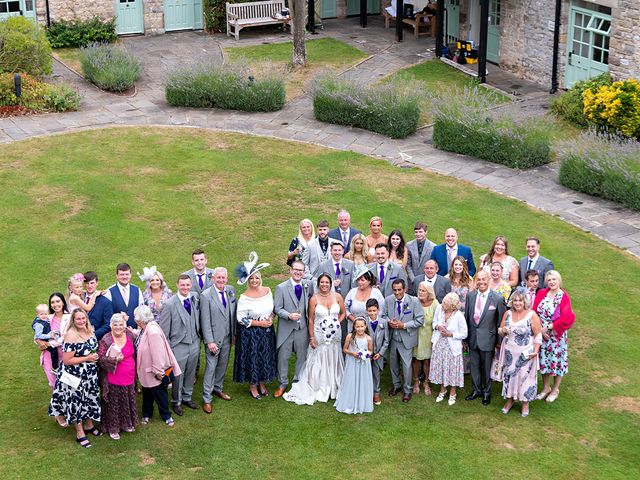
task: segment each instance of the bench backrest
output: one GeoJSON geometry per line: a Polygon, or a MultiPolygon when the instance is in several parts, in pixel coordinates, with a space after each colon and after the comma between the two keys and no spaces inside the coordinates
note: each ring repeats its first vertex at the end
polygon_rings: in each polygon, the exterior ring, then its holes
{"type": "Polygon", "coordinates": [[[231,4],[232,3],[226,3],[226,11],[236,16],[241,19],[273,17],[271,16],[278,13],[285,9],[285,0],[269,0],[267,1],[251,2],[231,4]]]}

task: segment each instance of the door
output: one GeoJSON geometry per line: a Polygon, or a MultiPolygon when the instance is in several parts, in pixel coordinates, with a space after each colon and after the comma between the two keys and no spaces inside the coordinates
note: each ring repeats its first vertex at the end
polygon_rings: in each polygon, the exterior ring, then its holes
{"type": "Polygon", "coordinates": [[[611,30],[611,16],[606,14],[572,6],[569,13],[569,28],[567,62],[565,74],[565,87],[570,88],[575,82],[588,79],[608,71],[609,42],[611,30]]]}
{"type": "Polygon", "coordinates": [[[453,43],[459,41],[460,31],[459,27],[460,5],[460,0],[445,0],[446,36],[446,44],[453,43]]]}
{"type": "Polygon", "coordinates": [[[494,63],[498,64],[500,59],[500,8],[501,10],[500,0],[489,0],[489,12],[487,36],[487,60],[494,63]]]}
{"type": "MultiPolygon", "coordinates": [[[[347,15],[351,16],[360,15],[360,0],[347,0],[347,15]]],[[[367,14],[380,14],[380,0],[367,0],[367,14]]]]}
{"type": "Polygon", "coordinates": [[[193,29],[199,29],[203,28],[203,11],[202,0],[164,0],[164,9],[165,31],[171,31],[193,29]]]}
{"type": "Polygon", "coordinates": [[[321,13],[321,18],[335,18],[337,15],[336,0],[322,0],[320,9],[321,13]]]}
{"type": "Polygon", "coordinates": [[[127,34],[144,33],[143,0],[116,0],[116,33],[120,35],[127,34]]]}
{"type": "Polygon", "coordinates": [[[35,19],[35,0],[0,0],[0,20],[3,20],[11,16],[24,16],[28,18],[35,19]]]}

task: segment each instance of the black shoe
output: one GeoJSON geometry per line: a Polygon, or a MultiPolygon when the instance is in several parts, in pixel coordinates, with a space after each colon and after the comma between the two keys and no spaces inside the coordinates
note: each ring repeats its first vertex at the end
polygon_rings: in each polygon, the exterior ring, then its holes
{"type": "Polygon", "coordinates": [[[491,401],[491,397],[490,394],[484,394],[483,397],[482,404],[486,406],[487,405],[489,405],[491,401]]]}
{"type": "Polygon", "coordinates": [[[178,404],[174,405],[173,406],[173,410],[176,415],[181,416],[183,415],[183,410],[181,405],[176,405],[178,404]]]}
{"type": "Polygon", "coordinates": [[[191,409],[197,410],[199,407],[196,403],[191,400],[190,400],[182,402],[184,403],[182,404],[185,405],[191,409]]]}
{"type": "Polygon", "coordinates": [[[466,399],[464,400],[471,401],[482,396],[482,394],[475,392],[474,392],[464,398],[466,399]]]}
{"type": "Polygon", "coordinates": [[[388,391],[388,395],[391,396],[395,396],[402,391],[402,388],[400,387],[393,387],[388,391]]]}

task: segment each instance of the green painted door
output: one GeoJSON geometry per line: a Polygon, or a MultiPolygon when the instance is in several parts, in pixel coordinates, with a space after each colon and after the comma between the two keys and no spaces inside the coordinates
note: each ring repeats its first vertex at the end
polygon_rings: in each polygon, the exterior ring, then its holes
{"type": "Polygon", "coordinates": [[[320,7],[321,14],[321,18],[335,18],[337,15],[336,0],[321,0],[321,9],[320,7]]]}
{"type": "Polygon", "coordinates": [[[121,35],[124,34],[129,34],[144,33],[143,0],[115,0],[116,6],[116,33],[121,35]]]}
{"type": "Polygon", "coordinates": [[[500,0],[490,0],[489,5],[489,13],[487,37],[487,60],[494,63],[499,64],[500,58],[500,11],[501,9],[500,0]]]}
{"type": "Polygon", "coordinates": [[[575,82],[588,79],[608,71],[609,40],[611,31],[611,16],[606,14],[572,6],[569,13],[569,27],[567,61],[565,73],[565,87],[570,88],[575,82]]]}
{"type": "Polygon", "coordinates": [[[460,6],[460,0],[445,0],[446,36],[446,43],[454,43],[459,40],[460,32],[459,26],[460,6]]]}
{"type": "Polygon", "coordinates": [[[203,11],[202,0],[164,0],[164,9],[165,31],[171,31],[193,29],[199,29],[203,28],[203,11]]]}
{"type": "MultiPolygon", "coordinates": [[[[360,15],[360,0],[347,0],[347,16],[360,15]]],[[[367,14],[380,14],[380,0],[367,0],[367,14]]]]}
{"type": "Polygon", "coordinates": [[[36,18],[35,11],[35,0],[0,0],[0,21],[11,16],[24,16],[28,18],[34,19],[36,18]]]}

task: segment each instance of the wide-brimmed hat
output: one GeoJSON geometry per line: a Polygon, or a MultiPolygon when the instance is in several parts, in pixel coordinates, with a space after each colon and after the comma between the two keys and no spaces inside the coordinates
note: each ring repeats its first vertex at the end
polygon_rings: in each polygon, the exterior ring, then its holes
{"type": "Polygon", "coordinates": [[[263,263],[257,264],[258,258],[257,253],[254,251],[250,252],[248,261],[241,263],[235,267],[234,272],[238,279],[237,284],[241,285],[245,284],[250,276],[259,271],[271,265],[268,263],[263,263]]]}
{"type": "Polygon", "coordinates": [[[366,265],[359,265],[354,272],[354,280],[358,279],[368,272],[370,272],[366,265]]]}

